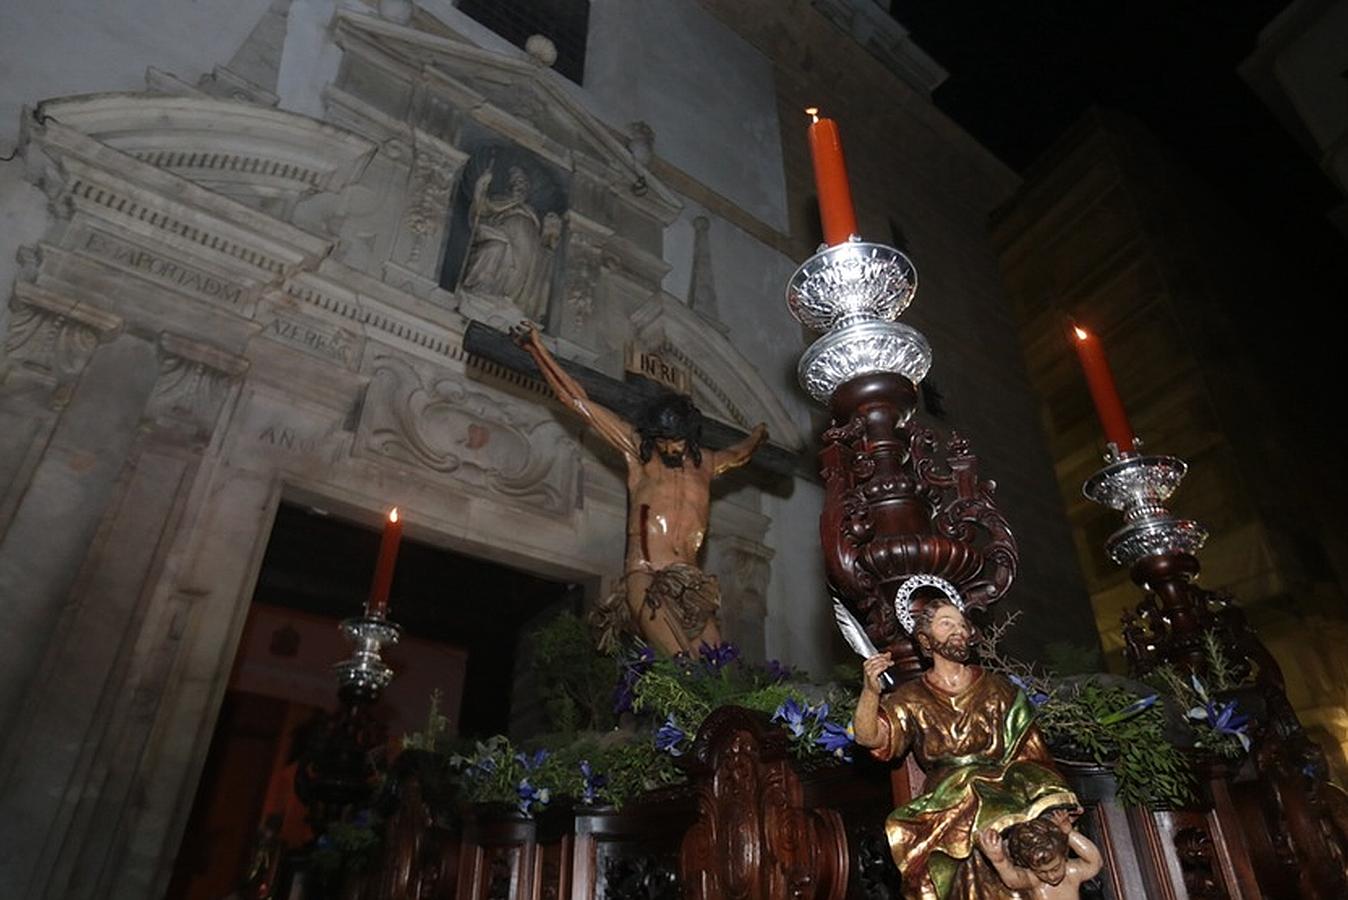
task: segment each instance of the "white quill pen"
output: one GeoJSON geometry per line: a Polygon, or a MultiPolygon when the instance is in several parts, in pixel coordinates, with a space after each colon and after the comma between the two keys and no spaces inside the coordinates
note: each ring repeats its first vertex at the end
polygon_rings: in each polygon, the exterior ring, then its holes
{"type": "MultiPolygon", "coordinates": [[[[832,599],[835,619],[843,636],[851,648],[865,660],[879,653],[860,623],[835,595],[832,599]]],[[[885,691],[892,690],[897,684],[888,670],[880,674],[880,682],[885,691]]]]}

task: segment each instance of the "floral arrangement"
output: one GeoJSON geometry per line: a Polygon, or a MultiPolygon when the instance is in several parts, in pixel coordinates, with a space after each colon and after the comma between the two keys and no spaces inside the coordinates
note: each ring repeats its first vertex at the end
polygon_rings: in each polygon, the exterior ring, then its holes
{"type": "MultiPolygon", "coordinates": [[[[562,615],[535,636],[539,669],[547,674],[545,700],[554,732],[517,744],[499,735],[452,753],[446,751],[448,726],[434,697],[425,730],[406,736],[405,747],[447,755],[449,771],[463,802],[500,804],[524,815],[535,815],[564,797],[584,805],[618,807],[640,794],[684,780],[681,762],[704,719],[719,706],[736,705],[765,713],[789,733],[791,752],[798,761],[817,764],[852,761],[856,749],[851,721],[856,702],[856,672],[826,684],[813,683],[775,661],[756,666],[745,661],[733,644],[703,645],[697,655],[663,659],[641,644],[618,656],[596,654],[578,617],[562,615]]],[[[1040,728],[1056,757],[1110,768],[1116,778],[1120,802],[1174,808],[1192,800],[1194,779],[1185,747],[1193,746],[1234,759],[1249,750],[1248,719],[1232,700],[1219,699],[1220,693],[1238,686],[1214,636],[1206,642],[1211,688],[1195,676],[1185,680],[1171,669],[1156,670],[1149,686],[1106,675],[1059,677],[999,653],[998,641],[1017,618],[1016,613],[982,633],[977,652],[984,667],[1003,673],[1028,696],[1040,728]],[[1192,740],[1174,740],[1176,720],[1188,726],[1192,740]]]]}
{"type": "Polygon", "coordinates": [[[762,666],[748,663],[733,644],[702,645],[697,655],[661,659],[644,645],[631,645],[623,655],[607,657],[594,651],[578,618],[563,614],[534,636],[538,669],[547,672],[545,706],[554,732],[517,744],[499,735],[449,753],[448,727],[434,695],[425,730],[404,737],[405,748],[448,754],[448,765],[463,802],[502,804],[523,815],[535,815],[564,797],[581,804],[620,806],[639,794],[684,780],[680,763],[703,721],[717,706],[736,705],[765,713],[791,733],[791,751],[799,759],[851,761],[854,746],[850,721],[857,699],[854,689],[811,682],[774,660],[762,666]]]}
{"type": "Polygon", "coordinates": [[[1221,643],[1212,632],[1204,635],[1204,655],[1211,688],[1192,672],[1186,681],[1171,665],[1160,666],[1147,676],[1150,682],[1176,699],[1195,734],[1195,746],[1228,759],[1237,759],[1248,753],[1252,742],[1249,733],[1250,716],[1239,713],[1237,701],[1233,699],[1220,699],[1216,695],[1243,687],[1251,681],[1248,675],[1243,679],[1237,677],[1224,652],[1221,643]]]}
{"type": "MultiPolygon", "coordinates": [[[[984,666],[1001,672],[1024,691],[1036,711],[1036,721],[1055,755],[1064,760],[1090,763],[1111,769],[1117,780],[1117,796],[1121,803],[1167,808],[1179,807],[1193,800],[1193,764],[1182,748],[1191,746],[1207,749],[1231,759],[1249,750],[1248,718],[1238,713],[1235,701],[1214,702],[1200,679],[1192,675],[1187,683],[1171,668],[1161,667],[1144,684],[1101,674],[1061,678],[1000,654],[997,642],[1020,614],[1014,613],[998,625],[981,632],[978,651],[984,666]],[[1174,719],[1186,720],[1193,740],[1177,742],[1172,739],[1174,719]]],[[[1238,686],[1215,634],[1205,636],[1206,667],[1220,691],[1238,686]]]]}

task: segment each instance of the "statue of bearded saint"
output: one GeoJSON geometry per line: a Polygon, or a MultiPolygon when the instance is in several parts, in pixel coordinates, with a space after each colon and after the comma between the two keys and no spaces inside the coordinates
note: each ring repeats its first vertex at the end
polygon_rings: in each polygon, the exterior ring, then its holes
{"type": "Polygon", "coordinates": [[[628,508],[626,566],[620,589],[598,607],[592,621],[597,627],[601,649],[608,649],[619,630],[635,631],[647,644],[669,656],[684,652],[695,656],[703,642],[712,647],[721,644],[717,612],[720,598],[716,578],[700,570],[696,559],[706,535],[710,510],[710,489],[713,478],[747,463],[767,435],[766,425],[759,424],[745,440],[720,451],[700,447],[701,414],[687,397],[671,394],[651,404],[633,424],[591,400],[580,385],[564,371],[543,344],[536,329],[527,321],[512,332],[517,342],[532,356],[558,399],[594,429],[595,433],[621,453],[627,468],[628,508]]]}
{"type": "Polygon", "coordinates": [[[979,833],[997,835],[1060,810],[1080,811],[1079,801],[1054,766],[1026,695],[1002,676],[970,663],[973,630],[960,607],[944,596],[928,600],[913,616],[913,632],[920,650],[933,664],[920,677],[907,682],[882,698],[879,677],[894,661],[884,652],[865,661],[863,686],[854,719],[855,741],[881,760],[899,759],[911,751],[926,775],[926,792],[892,812],[884,825],[892,853],[901,873],[906,900],[1008,900],[1024,896],[1005,884],[999,873],[1006,861],[990,859],[978,846],[979,833]]]}
{"type": "Polygon", "coordinates": [[[474,186],[469,215],[471,226],[470,245],[460,286],[467,292],[509,299],[530,321],[541,321],[547,300],[550,251],[555,247],[560,234],[561,219],[551,211],[540,220],[538,213],[528,202],[530,179],[519,166],[511,166],[508,172],[508,190],[504,197],[493,197],[487,194],[494,176],[490,169],[479,176],[474,186]]]}

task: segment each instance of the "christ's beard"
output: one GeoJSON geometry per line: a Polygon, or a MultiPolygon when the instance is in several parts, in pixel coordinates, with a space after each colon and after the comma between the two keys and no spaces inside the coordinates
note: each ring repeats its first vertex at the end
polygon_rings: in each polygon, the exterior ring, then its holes
{"type": "Polygon", "coordinates": [[[683,467],[684,453],[680,452],[672,453],[659,452],[659,456],[666,467],[673,469],[683,467]]]}
{"type": "Polygon", "coordinates": [[[970,649],[968,641],[964,637],[953,636],[942,643],[934,643],[932,648],[934,653],[953,662],[962,663],[967,662],[970,657],[970,649]]]}

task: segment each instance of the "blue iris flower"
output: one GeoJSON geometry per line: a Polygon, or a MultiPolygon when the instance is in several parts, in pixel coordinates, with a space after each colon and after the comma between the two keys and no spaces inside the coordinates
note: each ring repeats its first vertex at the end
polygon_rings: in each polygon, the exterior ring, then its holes
{"type": "Polygon", "coordinates": [[[539,789],[532,786],[527,778],[522,780],[517,787],[517,793],[519,800],[517,807],[521,813],[527,815],[536,809],[540,810],[546,807],[550,800],[550,791],[546,788],[539,789]]]}
{"type": "Polygon", "coordinates": [[[671,713],[655,735],[655,748],[660,751],[667,752],[672,756],[681,756],[684,751],[680,745],[687,739],[687,735],[676,724],[673,716],[671,713]]]}
{"type": "Polygon", "coordinates": [[[850,750],[854,744],[854,732],[851,722],[845,727],[832,722],[825,722],[822,733],[817,740],[818,744],[824,747],[827,752],[848,762],[852,761],[850,750]]]}
{"type": "Polygon", "coordinates": [[[737,659],[741,653],[733,643],[727,642],[715,645],[711,645],[702,641],[699,648],[703,663],[711,673],[716,673],[737,659]]]}
{"type": "Polygon", "coordinates": [[[804,708],[792,697],[788,697],[773,714],[772,721],[783,722],[793,736],[799,738],[804,734],[805,728],[804,720],[808,710],[804,708]]]}
{"type": "Polygon", "coordinates": [[[1100,725],[1112,725],[1126,720],[1152,707],[1158,700],[1158,694],[1152,694],[1137,700],[1125,707],[1113,713],[1104,716],[1097,719],[1100,725]]]}
{"type": "Polygon", "coordinates": [[[777,683],[789,679],[793,674],[791,668],[784,665],[779,661],[775,659],[768,661],[765,666],[767,676],[772,683],[777,683]]]}
{"type": "Polygon", "coordinates": [[[1033,706],[1039,707],[1048,701],[1049,697],[1045,692],[1034,690],[1027,681],[1013,674],[1008,676],[1011,681],[1025,694],[1033,706]]]}
{"type": "Polygon", "coordinates": [[[1238,714],[1236,710],[1236,704],[1233,700],[1217,705],[1210,701],[1206,705],[1207,718],[1212,727],[1220,734],[1235,736],[1240,742],[1245,750],[1249,751],[1250,743],[1248,732],[1249,716],[1238,714]]]}
{"type": "Polygon", "coordinates": [[[546,760],[548,756],[548,750],[539,748],[532,756],[524,753],[517,753],[514,760],[521,765],[527,771],[532,771],[540,767],[546,760]]]}
{"type": "Polygon", "coordinates": [[[583,780],[582,801],[587,804],[592,804],[596,801],[598,790],[607,785],[607,777],[603,774],[594,771],[588,760],[582,760],[579,765],[583,780]]]}

